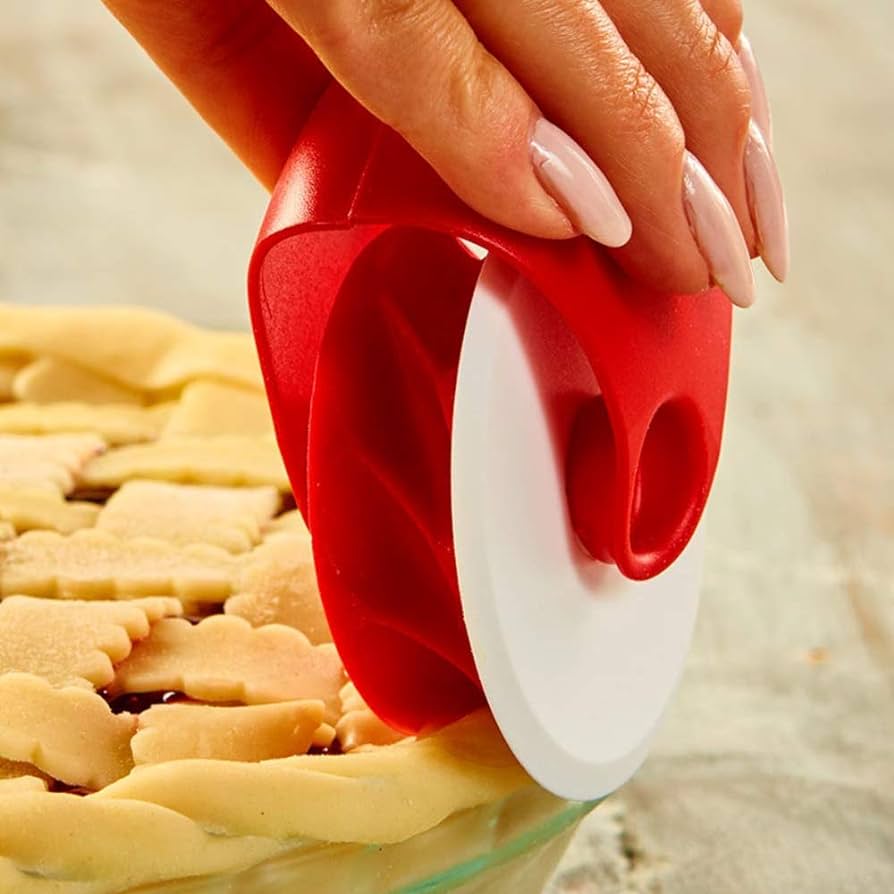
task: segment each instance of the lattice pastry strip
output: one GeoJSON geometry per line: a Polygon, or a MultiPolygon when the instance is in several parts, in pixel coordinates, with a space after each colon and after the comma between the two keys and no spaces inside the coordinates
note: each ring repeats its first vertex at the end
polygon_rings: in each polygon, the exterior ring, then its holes
{"type": "Polygon", "coordinates": [[[76,687],[56,688],[42,678],[27,674],[12,673],[0,676],[0,758],[31,763],[50,776],[71,785],[97,790],[126,775],[134,765],[129,745],[137,724],[136,716],[125,713],[114,715],[108,705],[98,694],[76,687]]]}
{"type": "Polygon", "coordinates": [[[93,405],[80,402],[64,402],[51,404],[22,403],[0,404],[0,432],[27,435],[53,435],[69,433],[88,432],[95,434],[111,445],[129,445],[153,440],[158,437],[171,411],[172,404],[166,403],[147,407],[119,404],[93,405]]]}
{"type": "Polygon", "coordinates": [[[280,533],[270,537],[245,558],[235,581],[234,594],[225,604],[226,614],[244,618],[256,627],[271,624],[284,624],[302,631],[315,644],[333,641],[320,598],[309,539],[300,534],[280,533]]]}
{"type": "Polygon", "coordinates": [[[54,490],[12,486],[0,483],[0,521],[7,521],[19,532],[41,529],[56,531],[60,533],[71,533],[76,530],[94,525],[101,509],[96,504],[84,502],[68,501],[59,493],[54,490]]]}
{"type": "Polygon", "coordinates": [[[335,648],[330,643],[313,647],[305,635],[291,628],[279,625],[254,628],[241,618],[217,614],[194,625],[179,619],[162,619],[153,628],[151,636],[135,646],[130,656],[117,667],[113,692],[177,691],[201,701],[257,704],[308,699],[321,699],[325,706],[324,722],[334,723],[339,714],[338,692],[344,682],[344,672],[335,648]]]}
{"type": "Polygon", "coordinates": [[[0,595],[20,594],[62,599],[121,599],[144,595],[176,596],[189,603],[220,603],[230,595],[236,568],[236,558],[220,548],[199,544],[181,547],[159,540],[143,538],[123,539],[104,531],[85,529],[66,537],[46,530],[27,532],[11,542],[0,543],[0,595]]]}
{"type": "Polygon", "coordinates": [[[230,488],[173,484],[165,482],[135,480],[127,482],[110,498],[100,514],[96,527],[121,537],[149,536],[180,545],[204,542],[234,553],[247,551],[260,541],[262,526],[272,518],[279,507],[280,497],[276,488],[230,488]]]}
{"type": "Polygon", "coordinates": [[[114,488],[134,478],[171,481],[182,483],[233,486],[273,486],[284,492],[289,491],[289,482],[275,442],[272,437],[222,436],[210,440],[206,438],[168,438],[149,444],[132,445],[111,450],[89,463],[82,476],[85,487],[114,488]]]}
{"type": "Polygon", "coordinates": [[[188,704],[164,704],[154,706],[140,714],[137,733],[130,744],[136,764],[156,763],[187,758],[202,758],[241,761],[258,761],[305,753],[312,743],[323,718],[325,704],[317,699],[246,706],[219,706],[188,704]]]}
{"type": "Polygon", "coordinates": [[[152,624],[160,619],[180,615],[180,603],[172,598],[152,597],[125,602],[53,602],[22,596],[12,596],[0,602],[0,673],[22,672],[38,676],[57,686],[105,687],[114,677],[113,665],[130,655],[133,641],[147,637],[152,624]]]}
{"type": "Polygon", "coordinates": [[[195,381],[185,387],[179,401],[162,433],[162,437],[209,437],[225,435],[250,436],[269,436],[273,434],[272,418],[264,393],[256,389],[249,389],[212,381],[195,381]]]}
{"type": "Polygon", "coordinates": [[[15,400],[44,404],[73,401],[89,404],[143,404],[143,397],[141,393],[120,383],[70,362],[56,357],[42,357],[33,361],[19,371],[12,385],[12,392],[15,400]]]}
{"type": "Polygon", "coordinates": [[[196,378],[214,378],[260,389],[262,382],[254,344],[248,334],[202,330],[160,312],[134,306],[72,307],[58,306],[28,307],[0,303],[0,357],[12,355],[49,356],[62,359],[141,392],[162,392],[177,388],[196,378]]]}
{"type": "Polygon", "coordinates": [[[85,464],[104,449],[105,443],[95,435],[59,435],[37,436],[0,434],[0,484],[11,486],[50,489],[66,494],[71,492],[85,464]]]}
{"type": "Polygon", "coordinates": [[[392,744],[405,738],[403,734],[386,725],[368,706],[352,682],[347,682],[340,692],[342,715],[336,725],[336,734],[343,750],[347,752],[359,747],[369,745],[381,746],[392,744]]]}

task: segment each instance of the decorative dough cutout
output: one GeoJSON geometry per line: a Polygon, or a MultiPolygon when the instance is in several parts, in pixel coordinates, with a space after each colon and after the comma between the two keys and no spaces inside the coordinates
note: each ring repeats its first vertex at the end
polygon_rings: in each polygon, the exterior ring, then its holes
{"type": "MultiPolygon", "coordinates": [[[[42,529],[55,531],[61,533],[70,533],[79,529],[94,526],[101,507],[91,503],[66,501],[60,493],[50,490],[13,487],[0,483],[0,522],[7,522],[20,532],[42,529]]],[[[0,540],[4,539],[0,534],[0,540]]]]}
{"type": "Polygon", "coordinates": [[[313,644],[331,642],[332,638],[319,593],[309,539],[304,538],[301,534],[281,533],[270,537],[247,556],[236,578],[234,593],[225,604],[225,614],[242,617],[253,625],[282,624],[301,630],[313,644]]]}
{"type": "Polygon", "coordinates": [[[223,436],[214,438],[170,438],[149,444],[128,446],[112,450],[89,463],[82,476],[85,487],[114,488],[134,478],[161,480],[184,483],[231,486],[273,486],[284,492],[289,491],[289,482],[275,442],[272,438],[223,436]]]}
{"type": "Polygon", "coordinates": [[[381,746],[393,744],[407,737],[405,735],[387,726],[367,705],[352,682],[347,682],[340,692],[340,697],[343,713],[336,726],[336,734],[344,752],[349,752],[359,747],[368,745],[381,746]]]}
{"type": "Polygon", "coordinates": [[[143,404],[141,393],[105,377],[62,359],[51,357],[42,357],[30,363],[19,371],[12,385],[12,393],[16,400],[44,404],[72,401],[89,404],[143,404]]]}
{"type": "Polygon", "coordinates": [[[262,389],[262,380],[253,341],[247,333],[215,332],[202,330],[160,312],[133,306],[80,307],[52,306],[32,307],[0,304],[0,357],[25,354],[60,358],[141,392],[161,392],[178,388],[196,378],[209,378],[262,389]]]}
{"type": "Polygon", "coordinates": [[[115,404],[99,405],[72,402],[51,404],[17,403],[0,405],[0,432],[15,434],[49,435],[84,432],[95,433],[110,445],[127,445],[153,440],[158,437],[171,411],[172,404],[160,404],[148,407],[115,404]]]}
{"type": "Polygon", "coordinates": [[[338,692],[344,682],[344,673],[334,645],[313,646],[303,634],[291,628],[279,625],[254,628],[241,618],[217,614],[194,625],[179,619],[162,619],[153,628],[150,636],[136,646],[129,657],[118,666],[113,691],[120,692],[176,691],[201,701],[253,704],[309,699],[321,699],[327,708],[323,720],[333,724],[340,710],[338,692]]]}
{"type": "Polygon", "coordinates": [[[96,527],[123,538],[145,536],[162,539],[174,544],[207,543],[234,553],[247,551],[260,541],[262,526],[271,519],[279,507],[280,499],[278,491],[271,487],[243,489],[173,484],[165,482],[135,480],[127,482],[110,498],[100,514],[96,527]]]}
{"type": "Polygon", "coordinates": [[[99,695],[77,687],[55,688],[43,679],[27,674],[12,673],[0,676],[0,756],[12,760],[29,762],[52,777],[71,785],[97,790],[126,775],[133,766],[130,741],[136,728],[137,717],[126,713],[115,715],[99,695]]]}
{"type": "Polygon", "coordinates": [[[125,602],[54,602],[22,596],[12,596],[0,602],[0,673],[20,672],[38,676],[57,686],[104,687],[114,679],[113,663],[121,662],[130,654],[133,642],[149,635],[151,624],[165,617],[178,616],[181,611],[179,601],[169,598],[153,597],[125,602]]]}
{"type": "Polygon", "coordinates": [[[61,599],[122,599],[145,595],[176,596],[186,602],[222,602],[231,594],[237,561],[232,555],[216,547],[199,544],[181,547],[159,540],[144,538],[122,539],[103,531],[87,528],[66,537],[46,530],[29,532],[10,542],[0,544],[0,595],[19,594],[61,599]]]}
{"type": "Polygon", "coordinates": [[[187,758],[201,758],[238,761],[258,761],[306,753],[323,718],[324,706],[321,701],[308,700],[237,707],[223,707],[189,704],[164,704],[154,706],[140,715],[137,733],[130,744],[136,764],[156,763],[187,758]]]}
{"type": "Polygon", "coordinates": [[[85,464],[104,449],[105,443],[94,435],[59,435],[37,436],[0,434],[0,484],[34,488],[53,489],[64,494],[71,492],[85,464]]]}
{"type": "Polygon", "coordinates": [[[197,381],[187,385],[162,434],[163,437],[209,437],[225,435],[250,436],[271,436],[273,432],[273,422],[265,394],[255,389],[248,389],[211,381],[197,381]]]}

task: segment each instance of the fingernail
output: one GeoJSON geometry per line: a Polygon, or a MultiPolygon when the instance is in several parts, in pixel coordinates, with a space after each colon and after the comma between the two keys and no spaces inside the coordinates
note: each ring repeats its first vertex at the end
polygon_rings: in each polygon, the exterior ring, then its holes
{"type": "Polygon", "coordinates": [[[683,176],[683,203],[691,231],[701,253],[708,265],[712,281],[724,291],[733,303],[741,307],[747,307],[754,303],[754,279],[748,249],[734,212],[726,197],[696,157],[687,151],[685,157],[683,176]]]}
{"type": "Polygon", "coordinates": [[[535,123],[530,144],[534,168],[541,184],[569,217],[579,230],[600,244],[611,247],[620,247],[628,242],[632,233],[632,223],[606,176],[576,141],[558,127],[542,118],[535,123]]]}
{"type": "Polygon", "coordinates": [[[763,134],[769,147],[773,145],[772,128],[772,119],[769,102],[761,72],[753,51],[752,45],[745,34],[740,34],[737,54],[750,86],[752,110],[752,116],[763,134]]]}
{"type": "Polygon", "coordinates": [[[785,281],[789,266],[789,245],[787,216],[782,187],[776,164],[764,137],[756,122],[752,121],[749,130],[744,157],[745,180],[751,217],[756,231],[759,253],[770,273],[780,282],[785,281]]]}

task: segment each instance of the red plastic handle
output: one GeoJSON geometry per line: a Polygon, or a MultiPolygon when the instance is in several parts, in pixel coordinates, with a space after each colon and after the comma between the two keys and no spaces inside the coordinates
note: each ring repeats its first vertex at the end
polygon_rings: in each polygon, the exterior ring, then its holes
{"type": "Polygon", "coordinates": [[[571,518],[582,543],[596,560],[614,562],[628,577],[645,578],[660,572],[681,553],[701,516],[717,462],[724,414],[729,353],[730,306],[719,290],[696,296],[656,295],[626,278],[599,247],[583,238],[561,243],[536,240],[494,225],[464,206],[399,136],[369,115],[338,87],[325,93],[290,157],[273,197],[251,262],[249,288],[254,330],[281,448],[299,505],[311,527],[322,596],[337,644],[356,685],[382,717],[407,731],[449,721],[483,701],[458,602],[451,529],[449,463],[453,392],[465,320],[480,264],[457,240],[459,236],[495,252],[531,281],[562,315],[592,365],[602,393],[579,396],[568,444],[566,477],[571,518]]]}

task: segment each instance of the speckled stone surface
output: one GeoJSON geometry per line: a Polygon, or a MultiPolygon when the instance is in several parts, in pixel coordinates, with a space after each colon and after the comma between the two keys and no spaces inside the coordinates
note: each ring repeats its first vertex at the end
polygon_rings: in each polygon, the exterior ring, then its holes
{"type": "MultiPolygon", "coordinates": [[[[549,890],[551,894],[807,894],[888,894],[894,890],[894,332],[891,322],[894,288],[888,268],[894,240],[894,8],[888,0],[785,0],[746,1],[748,29],[764,67],[774,105],[777,154],[786,184],[793,232],[793,274],[785,289],[760,276],[758,307],[736,316],[736,346],[725,452],[708,518],[709,542],[702,610],[689,668],[651,757],[638,777],[586,821],[549,890]]],[[[0,38],[0,297],[13,302],[126,302],[152,304],[211,325],[245,325],[244,270],[266,197],[96,3],[7,0],[0,38]]]]}

